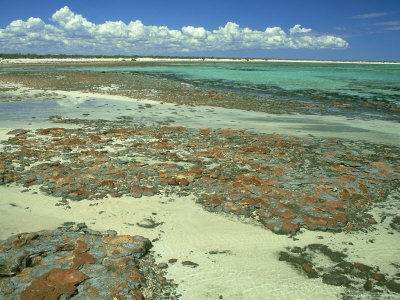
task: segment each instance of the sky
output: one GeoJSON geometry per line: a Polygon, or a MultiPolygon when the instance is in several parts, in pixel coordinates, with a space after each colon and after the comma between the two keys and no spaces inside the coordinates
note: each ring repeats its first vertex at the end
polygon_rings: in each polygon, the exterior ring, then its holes
{"type": "Polygon", "coordinates": [[[338,0],[334,1],[322,0],[248,0],[244,1],[232,0],[164,1],[154,0],[69,0],[0,0],[0,53],[76,54],[117,55],[160,55],[234,57],[282,58],[297,59],[369,60],[382,61],[400,61],[400,0],[338,0]]]}

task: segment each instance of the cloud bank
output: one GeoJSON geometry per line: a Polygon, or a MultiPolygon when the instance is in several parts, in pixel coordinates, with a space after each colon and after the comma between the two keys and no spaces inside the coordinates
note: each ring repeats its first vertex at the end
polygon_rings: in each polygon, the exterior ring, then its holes
{"type": "Polygon", "coordinates": [[[5,28],[0,30],[0,52],[40,53],[91,54],[106,54],[110,55],[121,54],[162,54],[188,52],[208,52],[218,50],[273,49],[338,49],[347,48],[348,44],[344,39],[331,35],[316,34],[312,30],[296,25],[290,29],[288,33],[279,27],[269,27],[263,31],[253,30],[247,27],[243,28],[234,22],[229,22],[224,26],[211,31],[201,27],[186,26],[177,31],[164,26],[151,26],[145,25],[139,20],[133,21],[128,24],[121,21],[108,21],[102,24],[94,24],[81,15],[73,12],[66,6],[52,14],[50,25],[39,18],[30,17],[27,21],[17,20],[12,22],[5,28]]]}

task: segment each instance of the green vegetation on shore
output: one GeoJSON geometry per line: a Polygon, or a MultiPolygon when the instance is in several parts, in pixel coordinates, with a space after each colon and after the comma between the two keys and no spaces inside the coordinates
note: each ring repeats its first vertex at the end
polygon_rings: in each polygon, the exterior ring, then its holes
{"type": "Polygon", "coordinates": [[[75,59],[80,58],[116,58],[135,59],[139,57],[148,58],[167,58],[174,59],[178,58],[193,59],[217,59],[215,58],[224,59],[251,59],[249,58],[241,58],[219,57],[209,57],[187,56],[162,56],[128,55],[81,55],[77,54],[73,55],[67,54],[46,54],[44,55],[28,53],[27,54],[15,53],[0,53],[0,58],[7,59],[20,59],[22,58],[37,59],[60,58],[58,59],[73,58],[75,59]]]}
{"type": "Polygon", "coordinates": [[[16,59],[25,58],[36,59],[57,58],[136,58],[139,56],[135,55],[133,56],[117,55],[112,56],[102,55],[77,55],[57,54],[59,55],[50,54],[42,55],[29,53],[25,54],[17,53],[0,53],[0,58],[7,59],[16,59]]]}

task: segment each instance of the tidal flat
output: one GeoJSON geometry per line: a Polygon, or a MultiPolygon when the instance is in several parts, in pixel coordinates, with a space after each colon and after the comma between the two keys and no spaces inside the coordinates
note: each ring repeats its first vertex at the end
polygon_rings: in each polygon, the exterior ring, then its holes
{"type": "Polygon", "coordinates": [[[397,298],[400,291],[400,163],[400,116],[397,107],[380,103],[353,105],[326,98],[303,99],[273,96],[265,98],[253,93],[240,93],[227,89],[205,88],[177,80],[139,73],[72,71],[41,67],[31,70],[3,68],[0,77],[0,211],[1,215],[0,238],[0,297],[11,298],[26,295],[43,283],[53,285],[55,289],[40,291],[39,295],[65,294],[77,299],[93,296],[140,299],[312,299],[316,297],[333,299],[372,298],[397,298]],[[66,290],[60,287],[72,273],[75,279],[66,290]],[[108,278],[115,278],[113,287],[100,283],[108,278]],[[55,283],[48,278],[59,278],[55,283]]]}

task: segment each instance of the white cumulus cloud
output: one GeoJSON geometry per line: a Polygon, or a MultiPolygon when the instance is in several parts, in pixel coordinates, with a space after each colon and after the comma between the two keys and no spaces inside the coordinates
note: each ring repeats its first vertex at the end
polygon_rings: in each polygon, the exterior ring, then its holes
{"type": "Polygon", "coordinates": [[[66,6],[53,14],[50,23],[46,23],[39,18],[32,17],[25,21],[21,20],[16,20],[10,23],[6,28],[0,29],[0,52],[72,53],[89,54],[164,54],[182,52],[226,50],[262,49],[299,48],[318,49],[325,48],[336,49],[347,48],[348,44],[344,39],[331,35],[323,35],[314,33],[312,29],[304,28],[299,25],[295,25],[286,32],[281,27],[268,27],[263,31],[255,30],[230,22],[214,30],[207,30],[203,27],[185,26],[178,30],[170,29],[165,26],[158,26],[144,25],[140,20],[132,21],[128,24],[121,21],[108,21],[102,24],[94,24],[81,15],[73,12],[66,6]]]}

